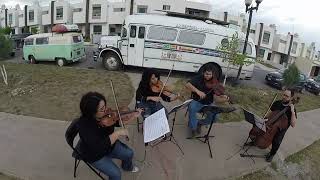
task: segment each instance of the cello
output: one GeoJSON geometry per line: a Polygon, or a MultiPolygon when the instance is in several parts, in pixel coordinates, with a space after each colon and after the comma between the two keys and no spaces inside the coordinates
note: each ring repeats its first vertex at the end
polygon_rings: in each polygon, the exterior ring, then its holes
{"type": "MultiPolygon", "coordinates": [[[[274,137],[279,130],[287,128],[289,126],[288,122],[288,118],[285,113],[290,107],[289,105],[282,110],[272,111],[268,119],[265,123],[266,127],[266,131],[264,131],[259,128],[255,125],[253,125],[253,126],[249,133],[249,138],[253,141],[254,145],[261,149],[265,149],[269,147],[272,143],[274,137]]],[[[297,99],[293,99],[291,103],[296,104],[299,102],[300,98],[298,96],[297,99]]],[[[268,110],[269,111],[270,107],[268,110]]]]}

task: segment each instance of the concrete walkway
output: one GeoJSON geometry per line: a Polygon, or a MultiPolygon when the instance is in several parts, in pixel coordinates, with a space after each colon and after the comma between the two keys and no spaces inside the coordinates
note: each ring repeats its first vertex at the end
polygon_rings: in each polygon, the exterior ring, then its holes
{"type": "MultiPolygon", "coordinates": [[[[179,112],[177,120],[177,124],[174,129],[175,137],[186,154],[182,156],[176,146],[170,142],[161,144],[153,148],[147,148],[147,153],[146,162],[152,162],[144,165],[137,161],[143,159],[144,149],[142,134],[137,132],[136,125],[129,125],[131,141],[127,143],[134,148],[137,164],[141,166],[142,170],[140,174],[123,173],[123,179],[140,179],[147,180],[152,179],[157,180],[168,179],[195,180],[222,179],[243,174],[267,165],[263,159],[257,159],[255,164],[249,159],[240,158],[238,153],[231,160],[225,160],[235,153],[239,148],[239,144],[243,143],[250,129],[250,125],[245,122],[238,123],[216,124],[212,133],[216,136],[211,142],[213,150],[214,158],[210,158],[207,146],[196,140],[186,140],[186,121],[184,117],[184,112],[179,112]]],[[[41,180],[46,179],[72,179],[73,162],[70,149],[66,143],[64,138],[64,134],[69,122],[57,121],[31,117],[0,113],[0,172],[9,173],[25,179],[41,180]]],[[[285,157],[309,145],[320,137],[320,124],[319,119],[320,109],[298,114],[297,128],[290,128],[280,149],[280,153],[285,157]]],[[[80,167],[77,179],[97,179],[97,177],[89,171],[87,167],[82,163],[80,167]]],[[[264,153],[268,151],[253,149],[252,153],[264,153]]]]}

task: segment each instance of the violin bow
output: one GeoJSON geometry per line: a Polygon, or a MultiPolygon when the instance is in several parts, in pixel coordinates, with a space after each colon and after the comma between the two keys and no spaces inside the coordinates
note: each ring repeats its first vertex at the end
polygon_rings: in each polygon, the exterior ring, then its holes
{"type": "Polygon", "coordinates": [[[174,69],[174,62],[171,69],[169,72],[165,82],[163,85],[159,94],[159,98],[160,97],[164,89],[164,88],[168,81],[173,69],[174,69]]]}
{"type": "MultiPolygon", "coordinates": [[[[114,81],[110,80],[110,83],[112,90],[113,95],[117,110],[117,113],[119,117],[120,126],[125,129],[125,125],[124,125],[121,117],[119,108],[117,100],[115,93],[114,86],[113,87],[113,82],[114,81]]],[[[129,137],[127,135],[126,137],[127,141],[129,141],[129,137]]]]}
{"type": "Polygon", "coordinates": [[[275,101],[278,95],[278,93],[276,93],[274,97],[272,102],[270,103],[268,108],[266,112],[263,117],[264,118],[266,118],[266,116],[271,108],[272,105],[275,101]]]}

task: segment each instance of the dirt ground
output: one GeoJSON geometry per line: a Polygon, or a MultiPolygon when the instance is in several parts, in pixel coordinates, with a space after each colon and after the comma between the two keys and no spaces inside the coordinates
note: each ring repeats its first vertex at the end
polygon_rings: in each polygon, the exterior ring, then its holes
{"type": "Polygon", "coordinates": [[[128,76],[121,72],[110,72],[103,70],[99,70],[79,69],[67,67],[60,68],[56,66],[44,65],[39,65],[4,63],[6,67],[8,78],[8,87],[4,84],[1,76],[0,87],[0,111],[17,114],[68,121],[73,119],[79,115],[79,103],[82,96],[87,92],[92,91],[96,91],[105,95],[107,99],[107,104],[115,107],[110,84],[111,79],[113,82],[118,102],[120,106],[127,106],[130,102],[133,96],[134,90],[128,76]]]}

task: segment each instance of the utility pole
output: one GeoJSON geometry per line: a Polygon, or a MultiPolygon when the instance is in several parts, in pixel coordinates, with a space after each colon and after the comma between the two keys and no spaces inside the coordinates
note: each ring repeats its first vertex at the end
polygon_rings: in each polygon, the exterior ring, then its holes
{"type": "Polygon", "coordinates": [[[134,1],[134,0],[130,0],[130,15],[134,14],[133,13],[134,1]]]}
{"type": "Polygon", "coordinates": [[[257,48],[257,54],[260,55],[260,52],[261,40],[263,36],[264,24],[262,23],[260,23],[260,28],[258,42],[256,50],[257,48]]]}
{"type": "Polygon", "coordinates": [[[287,67],[289,63],[290,55],[292,47],[293,41],[293,34],[290,34],[290,42],[288,51],[287,56],[286,63],[285,67],[287,67]]]}
{"type": "Polygon", "coordinates": [[[90,32],[89,17],[89,6],[90,0],[86,0],[86,9],[85,13],[86,11],[85,18],[85,39],[89,39],[90,37],[90,32]]]}

